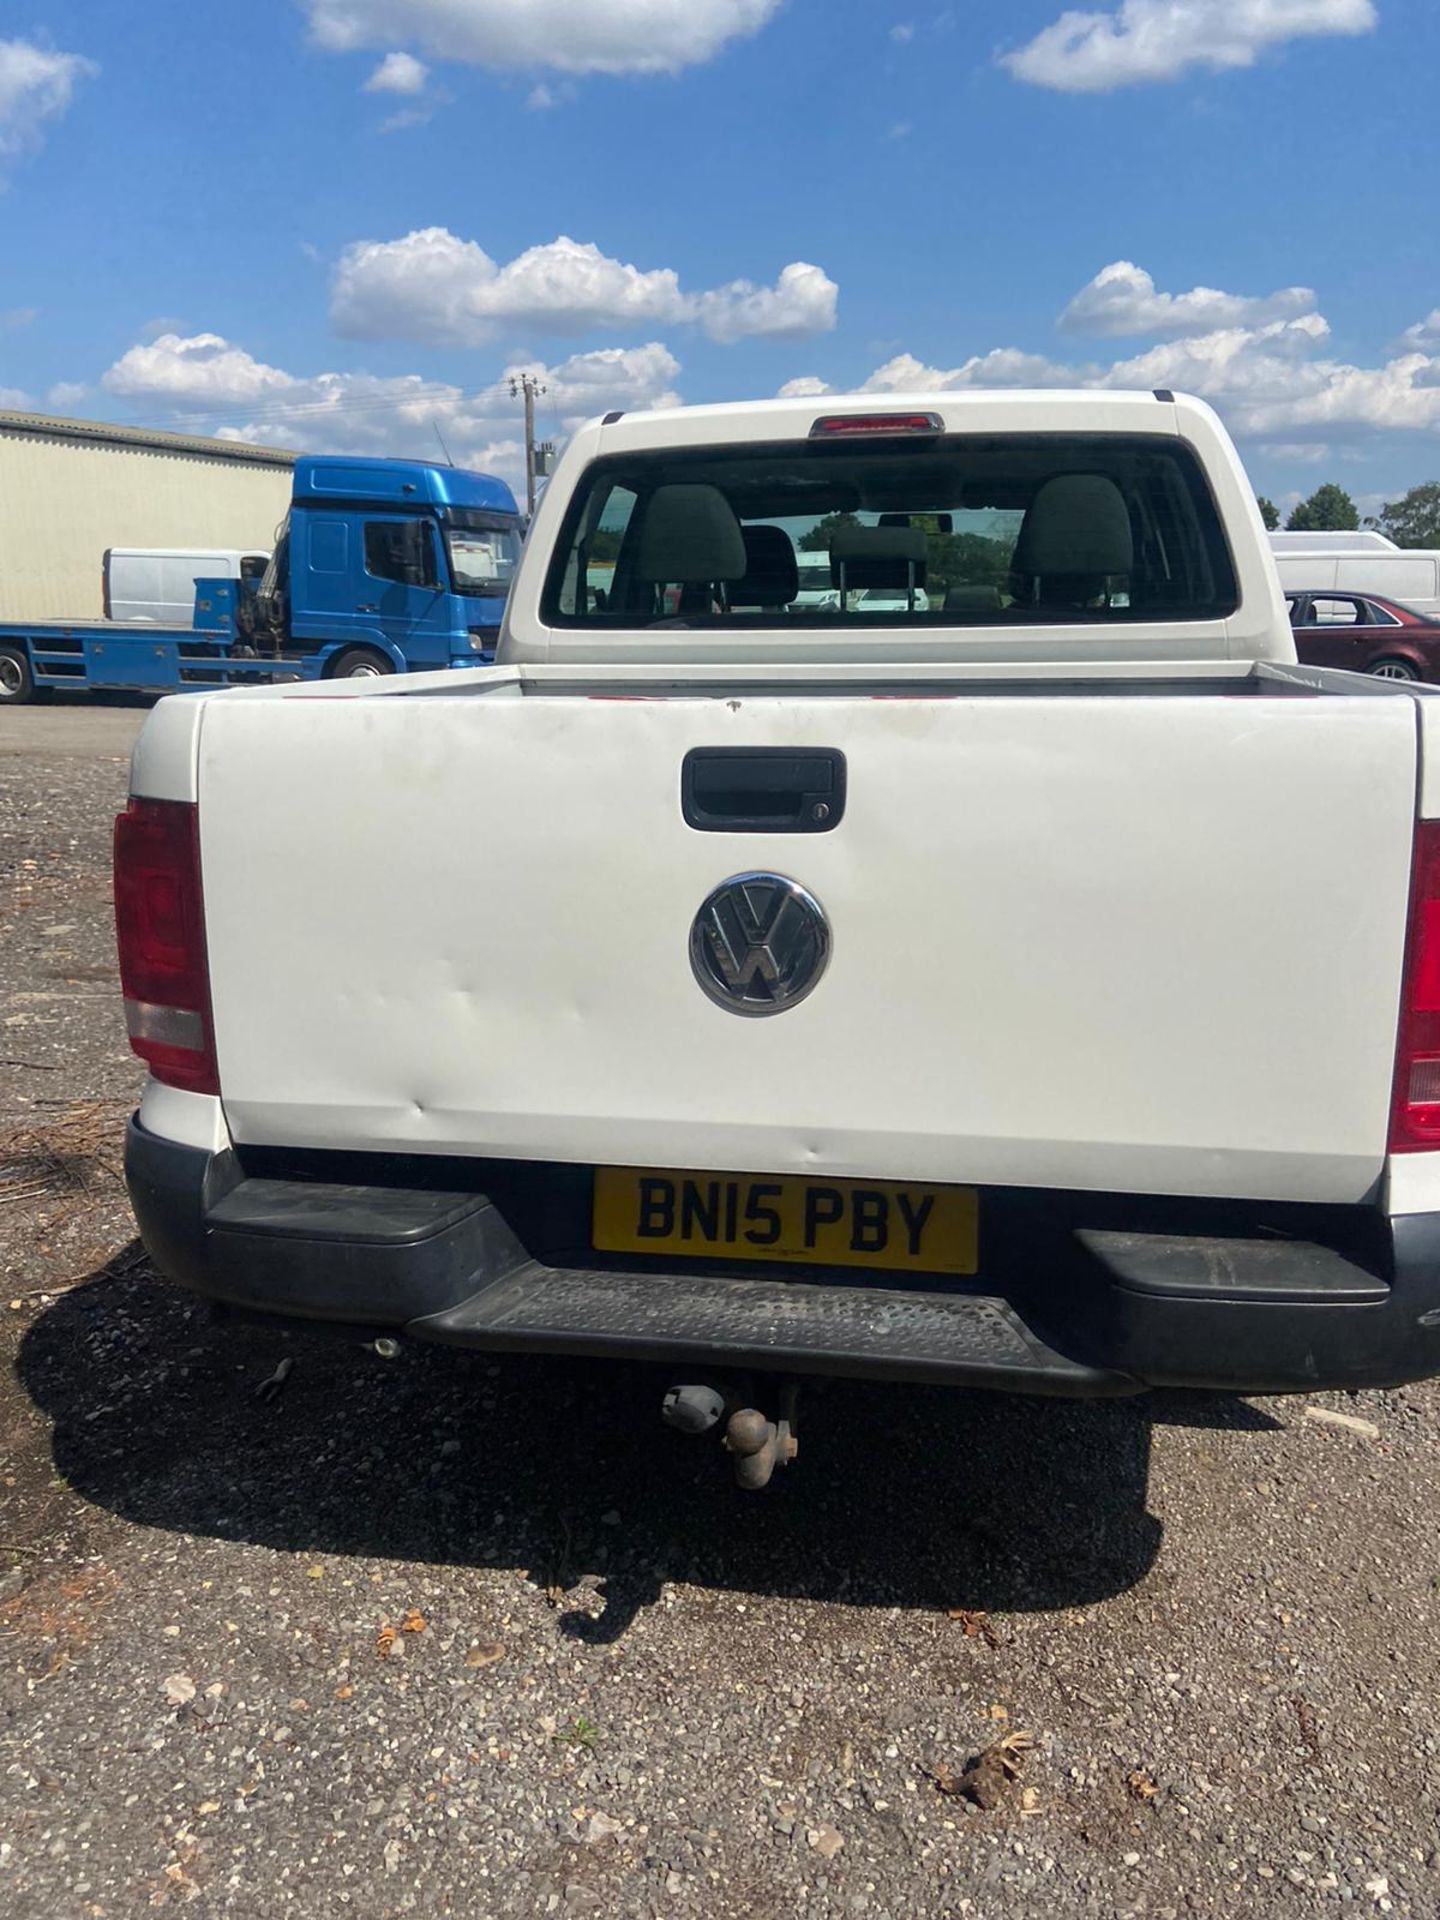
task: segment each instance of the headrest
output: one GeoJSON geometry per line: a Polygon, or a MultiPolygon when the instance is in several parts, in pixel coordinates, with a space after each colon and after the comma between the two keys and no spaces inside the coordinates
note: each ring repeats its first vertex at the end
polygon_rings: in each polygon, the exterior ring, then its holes
{"type": "Polygon", "coordinates": [[[710,484],[678,483],[658,487],[647,504],[636,554],[635,577],[644,582],[694,584],[741,579],[747,568],[745,544],[738,519],[722,491],[710,484]]]}
{"type": "Polygon", "coordinates": [[[745,575],[730,590],[728,597],[731,607],[784,607],[794,601],[799,591],[799,572],[794,546],[789,536],[783,529],[766,524],[742,528],[747,564],[745,575]]]}
{"type": "Polygon", "coordinates": [[[965,611],[998,610],[1001,606],[1001,598],[998,588],[992,585],[957,585],[949,588],[945,600],[945,609],[949,611],[965,611]]]}
{"type": "Polygon", "coordinates": [[[844,585],[850,590],[871,587],[893,587],[924,586],[929,545],[923,530],[890,526],[838,528],[832,537],[830,549],[832,584],[840,586],[844,567],[844,585]]]}
{"type": "Polygon", "coordinates": [[[1027,512],[1017,543],[1013,562],[1016,572],[1035,577],[1129,575],[1134,563],[1133,536],[1128,511],[1118,486],[1105,475],[1057,475],[1040,486],[1027,512]]]}

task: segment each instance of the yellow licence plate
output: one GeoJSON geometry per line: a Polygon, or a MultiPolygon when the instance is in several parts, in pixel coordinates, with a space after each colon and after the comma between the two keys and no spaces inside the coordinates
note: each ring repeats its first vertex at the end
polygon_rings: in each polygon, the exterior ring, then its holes
{"type": "Polygon", "coordinates": [[[858,1267],[972,1276],[978,1269],[978,1193],[972,1189],[857,1180],[751,1176],[604,1168],[596,1171],[593,1222],[593,1246],[604,1251],[858,1267]]]}

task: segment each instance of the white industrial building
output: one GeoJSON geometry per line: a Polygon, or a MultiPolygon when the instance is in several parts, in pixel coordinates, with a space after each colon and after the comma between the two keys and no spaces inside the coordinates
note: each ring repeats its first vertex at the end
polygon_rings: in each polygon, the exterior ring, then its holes
{"type": "Polygon", "coordinates": [[[270,550],[289,501],[294,453],[208,438],[0,410],[0,621],[102,617],[102,555],[112,547],[270,550]]]}

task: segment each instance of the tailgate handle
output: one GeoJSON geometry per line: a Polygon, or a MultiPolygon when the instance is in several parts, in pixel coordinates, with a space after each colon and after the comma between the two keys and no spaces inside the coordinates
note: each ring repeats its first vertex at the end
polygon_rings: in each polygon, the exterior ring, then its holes
{"type": "Polygon", "coordinates": [[[718,748],[691,749],[683,761],[681,789],[683,819],[698,831],[819,833],[833,830],[843,817],[846,797],[846,764],[844,754],[836,749],[718,748]]]}

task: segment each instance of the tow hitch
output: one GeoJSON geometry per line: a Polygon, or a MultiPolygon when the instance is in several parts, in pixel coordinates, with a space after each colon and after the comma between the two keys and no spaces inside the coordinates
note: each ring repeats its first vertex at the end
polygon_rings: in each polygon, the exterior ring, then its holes
{"type": "Polygon", "coordinates": [[[747,1490],[759,1490],[769,1483],[777,1467],[790,1465],[798,1454],[798,1382],[790,1382],[781,1389],[779,1418],[773,1420],[748,1402],[749,1395],[737,1389],[726,1390],[711,1383],[690,1383],[669,1388],[662,1403],[662,1419],[677,1430],[694,1436],[710,1432],[725,1419],[723,1446],[732,1458],[737,1484],[747,1490]]]}

